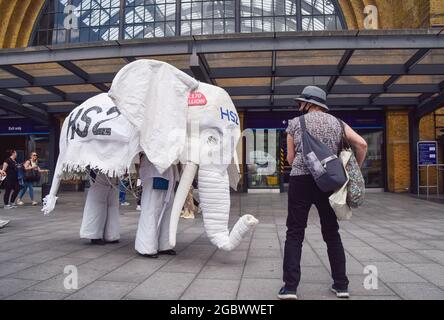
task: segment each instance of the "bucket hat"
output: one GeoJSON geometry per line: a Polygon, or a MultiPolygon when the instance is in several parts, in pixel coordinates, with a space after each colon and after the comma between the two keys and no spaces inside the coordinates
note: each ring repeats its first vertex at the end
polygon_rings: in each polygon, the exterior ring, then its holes
{"type": "Polygon", "coordinates": [[[300,96],[294,100],[299,101],[306,102],[314,104],[321,107],[326,110],[330,110],[326,104],[326,92],[320,88],[315,86],[306,86],[300,96]]]}

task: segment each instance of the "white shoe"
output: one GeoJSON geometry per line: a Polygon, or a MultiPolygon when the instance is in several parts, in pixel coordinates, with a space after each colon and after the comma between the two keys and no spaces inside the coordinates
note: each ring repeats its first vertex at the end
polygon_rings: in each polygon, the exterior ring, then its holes
{"type": "Polygon", "coordinates": [[[32,202],[32,206],[34,206],[38,205],[38,202],[34,201],[32,202]]]}
{"type": "Polygon", "coordinates": [[[25,203],[21,200],[17,201],[17,203],[18,206],[23,206],[24,204],[25,203]]]}
{"type": "Polygon", "coordinates": [[[119,205],[123,206],[128,206],[131,204],[128,202],[124,202],[119,205]]]}
{"type": "Polygon", "coordinates": [[[137,211],[141,211],[141,205],[137,205],[136,209],[137,211]]]}
{"type": "Polygon", "coordinates": [[[13,209],[13,206],[11,205],[4,205],[4,209],[6,210],[11,209],[13,209]]]}
{"type": "Polygon", "coordinates": [[[10,220],[0,220],[0,229],[4,228],[4,227],[10,223],[10,220]]]}

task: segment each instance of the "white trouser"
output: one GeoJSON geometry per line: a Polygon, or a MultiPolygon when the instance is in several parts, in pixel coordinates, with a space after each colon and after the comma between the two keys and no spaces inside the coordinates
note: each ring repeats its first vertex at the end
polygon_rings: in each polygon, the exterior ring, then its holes
{"type": "MultiPolygon", "coordinates": [[[[169,243],[169,227],[170,219],[174,197],[174,191],[165,207],[162,218],[161,216],[168,190],[155,190],[152,188],[153,184],[153,177],[146,177],[143,181],[143,189],[141,203],[141,210],[135,244],[135,250],[141,254],[154,254],[160,251],[172,249],[169,243]]],[[[174,181],[169,181],[170,185],[174,181]]]]}
{"type": "Polygon", "coordinates": [[[80,237],[88,239],[102,239],[106,241],[114,241],[120,239],[119,208],[118,190],[115,186],[102,184],[98,183],[92,183],[87,195],[80,232],[80,237]]]}

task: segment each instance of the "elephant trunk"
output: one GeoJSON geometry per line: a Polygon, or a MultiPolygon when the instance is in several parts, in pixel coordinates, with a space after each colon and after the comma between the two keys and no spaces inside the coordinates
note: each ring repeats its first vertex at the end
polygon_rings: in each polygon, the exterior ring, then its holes
{"type": "Polygon", "coordinates": [[[184,168],[180,181],[179,185],[177,189],[171,213],[169,233],[169,240],[170,246],[175,247],[176,243],[176,236],[181,212],[187,197],[189,191],[194,179],[197,169],[197,165],[193,163],[187,163],[184,168]]]}
{"type": "Polygon", "coordinates": [[[207,235],[212,243],[222,250],[230,251],[236,248],[240,243],[243,238],[259,221],[251,215],[246,215],[241,217],[237,222],[230,233],[228,229],[228,225],[230,209],[230,197],[228,175],[226,171],[220,173],[214,170],[210,170],[200,167],[199,172],[199,194],[201,206],[203,214],[204,224],[207,235]]]}

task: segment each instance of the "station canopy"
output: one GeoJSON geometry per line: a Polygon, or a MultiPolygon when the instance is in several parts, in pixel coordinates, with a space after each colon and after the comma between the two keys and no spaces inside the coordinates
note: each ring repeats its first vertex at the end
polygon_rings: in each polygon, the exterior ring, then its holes
{"type": "Polygon", "coordinates": [[[266,110],[285,110],[294,109],[294,99],[306,85],[317,85],[328,92],[328,105],[334,110],[381,110],[406,108],[412,111],[418,119],[444,105],[444,28],[418,30],[350,31],[336,31],[239,34],[212,36],[173,37],[161,39],[146,39],[43,46],[0,50],[0,117],[15,115],[31,118],[41,123],[48,123],[51,114],[68,112],[93,95],[108,91],[115,75],[125,64],[140,59],[155,59],[167,62],[200,80],[223,87],[231,96],[239,111],[266,110]]]}

